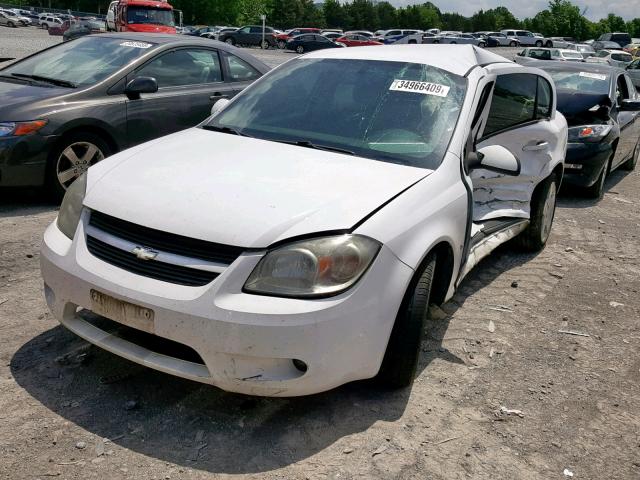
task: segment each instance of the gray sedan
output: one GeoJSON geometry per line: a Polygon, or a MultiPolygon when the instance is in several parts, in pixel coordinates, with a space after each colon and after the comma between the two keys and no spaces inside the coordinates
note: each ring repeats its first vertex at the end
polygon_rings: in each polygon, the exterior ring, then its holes
{"type": "Polygon", "coordinates": [[[451,44],[468,44],[475,45],[481,47],[486,47],[486,40],[483,38],[477,38],[472,35],[468,33],[448,32],[444,32],[435,37],[432,43],[451,44]]]}
{"type": "Polygon", "coordinates": [[[152,139],[194,126],[208,117],[213,104],[221,98],[231,98],[269,70],[268,66],[241,50],[222,43],[191,36],[130,33],[113,33],[87,36],[49,48],[0,70],[0,186],[46,186],[59,198],[73,181],[91,165],[114,153],[152,139]]]}

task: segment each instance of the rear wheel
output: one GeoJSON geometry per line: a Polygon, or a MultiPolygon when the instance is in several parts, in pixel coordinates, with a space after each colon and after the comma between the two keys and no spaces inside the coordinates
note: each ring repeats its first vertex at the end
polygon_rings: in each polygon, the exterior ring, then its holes
{"type": "Polygon", "coordinates": [[[408,44],[417,44],[417,41],[412,39],[413,40],[410,40],[409,39],[408,44]]]}
{"type": "Polygon", "coordinates": [[[101,137],[90,132],[76,132],[63,138],[51,152],[48,165],[47,180],[48,187],[52,194],[59,200],[63,197],[66,190],[75,180],[91,166],[99,162],[112,153],[110,147],[101,137]]]}
{"type": "Polygon", "coordinates": [[[509,44],[510,47],[515,47],[517,46],[517,42],[513,41],[512,40],[509,44]]]}
{"type": "Polygon", "coordinates": [[[486,43],[485,42],[481,42],[477,45],[481,48],[485,48],[486,47],[486,43]]]}
{"type": "Polygon", "coordinates": [[[266,40],[262,40],[260,44],[260,47],[265,50],[269,49],[270,45],[268,41],[266,40]]]}
{"type": "Polygon", "coordinates": [[[553,46],[553,42],[551,41],[547,41],[545,46],[549,48],[552,48],[553,46]]]}
{"type": "Polygon", "coordinates": [[[439,40],[435,40],[434,39],[433,44],[439,44],[440,43],[439,40]]]}
{"type": "Polygon", "coordinates": [[[556,178],[553,173],[539,185],[534,192],[531,204],[531,209],[530,224],[517,238],[518,245],[524,250],[534,252],[542,250],[547,242],[553,222],[556,207],[557,187],[556,178]]]}
{"type": "Polygon", "coordinates": [[[539,40],[540,41],[536,41],[535,44],[536,47],[541,47],[543,46],[543,42],[539,40]]]}
{"type": "Polygon", "coordinates": [[[278,48],[281,49],[285,49],[286,45],[287,44],[283,41],[282,40],[278,41],[278,48]]]}
{"type": "Polygon", "coordinates": [[[396,389],[410,386],[413,382],[418,361],[424,324],[427,317],[431,290],[436,264],[436,255],[430,254],[426,260],[424,269],[417,282],[411,283],[406,293],[394,324],[380,370],[375,378],[377,383],[386,388],[396,389]]]}
{"type": "Polygon", "coordinates": [[[15,28],[16,26],[14,22],[10,21],[9,21],[7,25],[12,28],[15,28]]]}
{"type": "Polygon", "coordinates": [[[298,45],[296,48],[296,52],[299,54],[303,54],[304,52],[304,47],[302,45],[298,45]]]}
{"type": "Polygon", "coordinates": [[[235,41],[232,37],[230,37],[226,39],[225,42],[226,43],[230,45],[235,45],[236,42],[235,41]]]}

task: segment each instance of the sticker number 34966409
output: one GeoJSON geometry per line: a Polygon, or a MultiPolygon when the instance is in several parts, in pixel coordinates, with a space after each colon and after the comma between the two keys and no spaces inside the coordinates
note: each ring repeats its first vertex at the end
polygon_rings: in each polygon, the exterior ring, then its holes
{"type": "Polygon", "coordinates": [[[447,97],[450,87],[444,85],[428,82],[395,79],[389,89],[395,91],[418,93],[443,97],[447,97]]]}

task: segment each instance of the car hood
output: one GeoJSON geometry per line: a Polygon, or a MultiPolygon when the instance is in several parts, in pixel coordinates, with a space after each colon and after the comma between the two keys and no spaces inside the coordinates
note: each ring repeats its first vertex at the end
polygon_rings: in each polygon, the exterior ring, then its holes
{"type": "MultiPolygon", "coordinates": [[[[22,118],[21,107],[28,107],[27,110],[31,111],[31,107],[37,104],[37,102],[72,92],[73,90],[66,88],[42,86],[36,86],[24,83],[16,83],[0,80],[0,97],[2,100],[0,103],[0,121],[12,121],[33,120],[33,118],[22,118]]],[[[1,76],[3,71],[0,71],[1,76]]]]}
{"type": "Polygon", "coordinates": [[[581,125],[589,123],[600,123],[609,118],[609,109],[612,104],[611,100],[608,94],[587,93],[580,92],[573,90],[557,89],[557,110],[561,112],[565,117],[569,126],[581,125]]]}
{"type": "Polygon", "coordinates": [[[253,248],[264,248],[278,241],[302,235],[351,229],[361,220],[388,201],[429,174],[431,170],[393,164],[347,155],[192,128],[139,146],[109,158],[90,169],[85,206],[125,220],[159,230],[218,243],[253,248]]]}

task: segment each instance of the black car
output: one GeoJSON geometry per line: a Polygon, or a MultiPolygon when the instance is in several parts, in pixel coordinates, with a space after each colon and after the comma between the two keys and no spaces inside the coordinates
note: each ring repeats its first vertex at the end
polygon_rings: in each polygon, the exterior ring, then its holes
{"type": "Polygon", "coordinates": [[[112,33],[86,36],[44,50],[0,70],[0,186],[48,186],[59,198],[70,183],[92,164],[111,154],[149,140],[194,126],[209,116],[213,105],[219,98],[232,97],[269,70],[268,66],[239,49],[206,39],[173,35],[137,33],[112,33]]]}
{"type": "Polygon", "coordinates": [[[568,184],[584,188],[590,197],[599,198],[603,195],[606,176],[618,166],[632,171],[635,167],[640,153],[639,137],[640,133],[640,118],[637,118],[640,107],[640,98],[628,74],[623,70],[600,64],[538,61],[535,65],[551,75],[556,85],[557,93],[557,108],[566,118],[569,128],[564,180],[568,184]]]}
{"type": "Polygon", "coordinates": [[[259,46],[264,49],[277,46],[274,33],[272,27],[265,27],[263,36],[263,26],[245,26],[233,31],[221,33],[218,38],[219,41],[225,42],[231,45],[246,46],[259,46]]]}
{"type": "Polygon", "coordinates": [[[629,33],[621,32],[614,32],[612,33],[605,33],[601,35],[598,39],[598,41],[614,42],[618,44],[620,48],[622,48],[632,42],[631,37],[629,33]]]}
{"type": "Polygon", "coordinates": [[[329,48],[338,48],[342,47],[321,34],[302,34],[304,35],[299,35],[287,41],[286,46],[286,50],[293,50],[300,54],[311,51],[329,48]]]}

